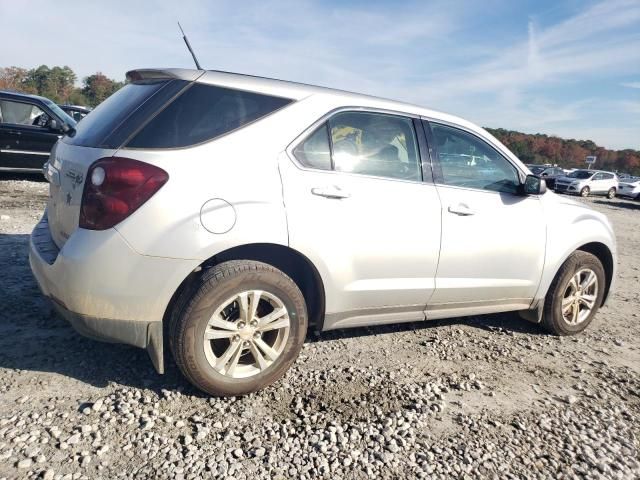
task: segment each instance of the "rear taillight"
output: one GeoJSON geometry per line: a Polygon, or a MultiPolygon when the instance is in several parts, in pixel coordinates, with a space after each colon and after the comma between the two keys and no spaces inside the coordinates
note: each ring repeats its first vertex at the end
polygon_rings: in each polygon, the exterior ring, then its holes
{"type": "Polygon", "coordinates": [[[79,223],[80,228],[95,230],[104,230],[114,226],[129,216],[157,192],[167,181],[169,177],[167,173],[158,167],[132,159],[117,157],[108,157],[96,161],[89,169],[83,192],[79,223]]]}

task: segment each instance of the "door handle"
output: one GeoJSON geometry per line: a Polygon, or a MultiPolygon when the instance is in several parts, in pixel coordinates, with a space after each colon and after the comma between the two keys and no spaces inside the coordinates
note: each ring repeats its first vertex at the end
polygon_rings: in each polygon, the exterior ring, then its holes
{"type": "Polygon", "coordinates": [[[321,196],[326,198],[337,199],[342,199],[349,198],[350,194],[336,186],[330,186],[326,187],[316,187],[311,189],[311,193],[314,195],[321,196]]]}
{"type": "Polygon", "coordinates": [[[456,205],[450,205],[447,210],[451,213],[461,216],[469,216],[474,215],[475,212],[470,208],[466,205],[461,203],[456,205]]]}

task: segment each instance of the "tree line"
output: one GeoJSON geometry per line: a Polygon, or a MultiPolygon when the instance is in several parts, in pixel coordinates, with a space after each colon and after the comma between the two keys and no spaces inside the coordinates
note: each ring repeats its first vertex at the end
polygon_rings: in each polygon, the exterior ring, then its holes
{"type": "Polygon", "coordinates": [[[527,134],[500,128],[494,129],[488,128],[486,129],[506,146],[522,161],[526,163],[543,164],[556,164],[565,168],[586,168],[585,160],[587,156],[596,156],[597,160],[594,168],[599,169],[640,175],[640,151],[631,149],[619,150],[611,150],[597,145],[591,140],[564,139],[543,134],[527,134]]]}
{"type": "Polygon", "coordinates": [[[50,68],[46,65],[42,65],[36,68],[28,69],[13,66],[0,69],[0,90],[8,90],[39,95],[50,99],[59,104],[71,104],[95,107],[124,85],[124,82],[117,81],[109,78],[100,72],[88,76],[83,79],[81,86],[75,86],[78,78],[74,71],[68,66],[55,66],[50,68]]]}
{"type": "MultiPolygon", "coordinates": [[[[591,155],[597,156],[596,168],[640,175],[640,151],[629,149],[615,151],[603,148],[588,140],[563,139],[543,134],[528,134],[499,128],[495,129],[486,128],[525,163],[554,164],[567,168],[585,167],[585,157],[591,155]]],[[[29,70],[13,66],[0,69],[0,89],[31,93],[47,97],[57,103],[96,106],[126,83],[114,80],[99,72],[83,78],[81,86],[76,86],[77,76],[69,66],[56,66],[49,68],[46,64],[29,70]]]]}

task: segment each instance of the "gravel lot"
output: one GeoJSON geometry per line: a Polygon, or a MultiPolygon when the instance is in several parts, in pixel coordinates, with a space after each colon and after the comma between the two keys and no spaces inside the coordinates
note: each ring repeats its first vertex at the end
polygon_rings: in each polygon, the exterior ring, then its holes
{"type": "Polygon", "coordinates": [[[0,176],[0,478],[76,479],[81,478],[359,478],[640,478],[640,203],[599,198],[583,200],[609,216],[615,226],[619,245],[619,273],[616,293],[585,334],[571,338],[556,338],[511,314],[495,315],[327,333],[318,338],[311,334],[294,368],[275,386],[243,398],[219,399],[206,397],[189,386],[172,364],[164,376],[156,375],[145,351],[131,347],[98,343],[81,337],[55,315],[38,290],[28,267],[28,235],[43,211],[48,186],[29,177],[0,176]]]}

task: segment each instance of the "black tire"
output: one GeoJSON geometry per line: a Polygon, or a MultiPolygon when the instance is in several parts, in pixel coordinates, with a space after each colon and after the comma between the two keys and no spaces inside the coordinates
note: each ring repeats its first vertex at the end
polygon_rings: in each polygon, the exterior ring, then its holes
{"type": "Polygon", "coordinates": [[[580,196],[584,197],[588,197],[590,193],[590,188],[587,186],[586,186],[582,188],[580,192],[580,196]]]}
{"type": "Polygon", "coordinates": [[[612,199],[614,198],[616,194],[616,190],[615,188],[611,188],[607,193],[607,197],[608,199],[612,199]]]}
{"type": "Polygon", "coordinates": [[[261,262],[244,260],[235,260],[222,263],[206,271],[194,286],[189,300],[185,302],[183,311],[172,316],[169,328],[169,342],[176,364],[187,379],[198,388],[207,393],[217,396],[236,396],[251,393],[272,384],[281,378],[295,361],[303,345],[306,336],[308,320],[306,306],[303,295],[293,280],[281,271],[270,265],[261,262]],[[246,290],[261,290],[276,296],[287,309],[290,321],[289,333],[280,355],[265,370],[246,378],[230,378],[215,370],[207,360],[204,344],[204,332],[212,315],[229,297],[246,290]]]}
{"type": "Polygon", "coordinates": [[[606,284],[606,279],[604,269],[599,259],[592,254],[582,251],[576,251],[568,258],[560,268],[551,284],[545,300],[542,325],[550,332],[559,336],[574,335],[583,331],[592,321],[602,303],[606,284]],[[562,313],[562,301],[570,280],[582,268],[589,268],[595,273],[598,283],[598,288],[594,307],[588,317],[578,325],[571,325],[564,317],[562,313]]]}

